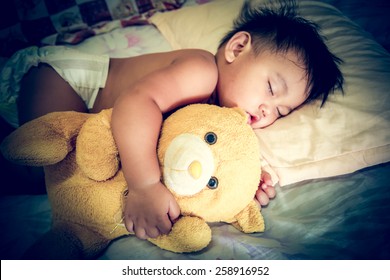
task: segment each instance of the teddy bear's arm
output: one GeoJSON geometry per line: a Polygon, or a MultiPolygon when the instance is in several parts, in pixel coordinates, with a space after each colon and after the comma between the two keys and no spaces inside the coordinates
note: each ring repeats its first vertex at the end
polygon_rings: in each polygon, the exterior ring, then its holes
{"type": "Polygon", "coordinates": [[[254,200],[252,200],[249,205],[240,212],[240,213],[235,216],[236,221],[232,223],[232,225],[241,231],[245,233],[263,232],[265,228],[264,221],[263,217],[258,206],[254,200]]]}
{"type": "Polygon", "coordinates": [[[147,239],[152,243],[163,249],[178,253],[193,252],[199,251],[206,247],[211,240],[211,229],[203,219],[197,217],[183,216],[173,225],[171,232],[167,235],[161,235],[154,239],[147,239]]]}
{"type": "Polygon", "coordinates": [[[94,115],[87,120],[81,129],[76,143],[77,150],[76,159],[79,166],[86,176],[96,181],[103,181],[107,180],[115,175],[119,168],[119,155],[111,129],[111,119],[112,109],[102,110],[99,114],[94,115]]]}
{"type": "Polygon", "coordinates": [[[43,166],[53,164],[62,160],[74,147],[75,138],[82,125],[89,115],[87,114],[72,112],[58,112],[51,113],[31,121],[21,126],[6,138],[1,145],[1,151],[6,159],[19,164],[34,166],[43,166]]]}

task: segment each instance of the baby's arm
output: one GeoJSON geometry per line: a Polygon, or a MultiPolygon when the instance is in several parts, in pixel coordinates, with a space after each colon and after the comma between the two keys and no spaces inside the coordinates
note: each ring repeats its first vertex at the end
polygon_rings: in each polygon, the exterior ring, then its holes
{"type": "Polygon", "coordinates": [[[140,238],[156,237],[160,234],[169,233],[172,223],[180,214],[180,210],[174,198],[161,182],[161,174],[156,152],[157,143],[162,122],[162,114],[183,105],[198,102],[208,97],[215,87],[217,79],[217,72],[213,56],[207,53],[198,52],[193,55],[187,55],[178,58],[167,67],[150,74],[120,96],[114,105],[112,119],[112,129],[121,159],[122,169],[128,186],[129,194],[127,198],[124,213],[125,224],[128,231],[133,232],[140,238]]]}

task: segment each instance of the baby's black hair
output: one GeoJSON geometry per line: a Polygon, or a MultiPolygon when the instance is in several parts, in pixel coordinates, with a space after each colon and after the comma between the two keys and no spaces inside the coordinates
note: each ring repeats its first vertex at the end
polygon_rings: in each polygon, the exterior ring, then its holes
{"type": "Polygon", "coordinates": [[[343,85],[344,79],[338,65],[343,61],[330,52],[324,42],[325,39],[319,33],[319,26],[312,22],[297,15],[297,4],[293,1],[280,1],[276,4],[269,4],[256,7],[252,7],[248,1],[245,1],[239,17],[235,20],[233,28],[221,41],[219,47],[223,46],[236,32],[245,31],[251,35],[252,45],[255,55],[258,55],[261,51],[268,50],[275,52],[285,53],[290,50],[295,51],[305,68],[307,75],[309,93],[305,103],[318,99],[322,100],[321,107],[325,104],[329,94],[338,89],[343,92],[343,85]]]}

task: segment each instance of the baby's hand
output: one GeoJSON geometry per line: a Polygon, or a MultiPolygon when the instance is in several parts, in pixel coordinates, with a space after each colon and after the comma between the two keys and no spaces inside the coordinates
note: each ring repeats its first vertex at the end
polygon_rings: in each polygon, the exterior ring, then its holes
{"type": "Polygon", "coordinates": [[[152,185],[129,189],[129,193],[126,200],[124,215],[124,220],[126,228],[129,232],[134,232],[137,237],[142,239],[151,238],[155,238],[161,234],[168,234],[173,224],[180,214],[180,209],[176,201],[170,191],[160,182],[157,183],[152,185]]]}
{"type": "Polygon", "coordinates": [[[269,204],[270,199],[274,198],[276,194],[270,174],[264,171],[262,171],[261,180],[257,191],[255,195],[255,199],[261,206],[265,206],[269,204]]]}

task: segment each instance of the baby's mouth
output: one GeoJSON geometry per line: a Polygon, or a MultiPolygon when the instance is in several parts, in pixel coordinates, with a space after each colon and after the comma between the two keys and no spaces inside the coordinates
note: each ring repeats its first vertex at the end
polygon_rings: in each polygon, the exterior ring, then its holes
{"type": "Polygon", "coordinates": [[[247,119],[247,124],[251,125],[252,124],[258,120],[258,117],[247,112],[246,113],[248,118],[247,119]]]}

